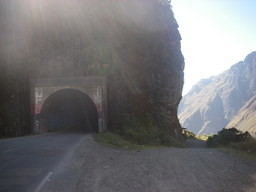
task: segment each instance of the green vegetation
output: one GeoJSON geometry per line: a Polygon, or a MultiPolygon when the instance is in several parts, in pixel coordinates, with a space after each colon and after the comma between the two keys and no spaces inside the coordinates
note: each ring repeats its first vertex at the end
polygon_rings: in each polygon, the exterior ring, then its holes
{"type": "Polygon", "coordinates": [[[199,140],[203,141],[207,141],[209,137],[213,136],[212,135],[208,135],[204,134],[205,135],[196,135],[196,138],[199,140]]]}
{"type": "Polygon", "coordinates": [[[250,139],[250,140],[237,143],[233,143],[229,146],[232,148],[237,150],[246,152],[247,153],[255,156],[256,158],[256,140],[254,139],[250,139]]]}
{"type": "Polygon", "coordinates": [[[177,140],[173,135],[173,133],[169,130],[162,129],[157,126],[157,123],[154,122],[154,117],[153,119],[151,114],[147,114],[139,120],[130,120],[126,121],[126,125],[124,129],[121,131],[120,135],[125,139],[134,143],[138,145],[159,146],[169,146],[182,147],[183,145],[182,141],[177,140]]]}
{"type": "Polygon", "coordinates": [[[245,159],[250,160],[248,161],[253,161],[254,164],[256,161],[256,155],[248,152],[249,151],[244,151],[236,149],[229,147],[221,147],[223,148],[219,148],[217,149],[227,154],[231,154],[242,158],[245,159]]]}
{"type": "Polygon", "coordinates": [[[183,128],[182,135],[183,133],[183,135],[186,139],[189,138],[197,139],[203,141],[207,141],[208,139],[211,135],[205,135],[207,134],[201,135],[197,135],[193,132],[188,130],[189,129],[183,128]]]}
{"type": "Polygon", "coordinates": [[[94,135],[95,140],[100,143],[110,146],[115,147],[126,149],[141,149],[150,148],[169,147],[173,146],[178,147],[183,147],[184,145],[182,141],[179,141],[175,138],[173,136],[170,130],[164,130],[159,128],[149,114],[145,114],[140,120],[124,120],[125,124],[124,129],[113,132],[109,132],[97,134],[94,135]]]}
{"type": "Polygon", "coordinates": [[[106,133],[93,134],[95,141],[104,145],[115,148],[124,149],[137,149],[135,150],[147,149],[162,148],[167,146],[155,145],[142,145],[136,144],[131,141],[129,141],[125,139],[121,136],[118,134],[110,132],[104,132],[106,133]]]}
{"type": "Polygon", "coordinates": [[[193,132],[188,130],[189,129],[183,128],[182,133],[185,138],[185,139],[190,138],[196,138],[195,132],[194,134],[193,132]]]}
{"type": "Polygon", "coordinates": [[[251,135],[247,132],[243,133],[239,131],[235,128],[233,128],[227,129],[225,128],[220,131],[219,131],[217,135],[213,135],[213,136],[208,138],[207,143],[206,143],[208,147],[217,147],[230,145],[230,144],[244,141],[248,141],[252,139],[251,135]]]}
{"type": "Polygon", "coordinates": [[[130,142],[125,140],[119,135],[114,133],[109,132],[105,132],[107,133],[94,134],[94,138],[97,142],[108,146],[120,148],[127,149],[138,149],[140,146],[134,144],[130,142]]]}
{"type": "Polygon", "coordinates": [[[250,134],[247,132],[243,132],[239,131],[235,128],[226,129],[224,128],[216,135],[209,137],[206,143],[207,147],[214,148],[227,148],[245,152],[251,155],[252,155],[256,156],[256,140],[252,138],[250,134]]]}

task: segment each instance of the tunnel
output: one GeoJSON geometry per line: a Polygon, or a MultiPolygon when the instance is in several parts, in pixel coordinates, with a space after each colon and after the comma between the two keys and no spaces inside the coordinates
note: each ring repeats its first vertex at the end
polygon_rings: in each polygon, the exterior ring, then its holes
{"type": "Polygon", "coordinates": [[[40,123],[41,121],[40,128],[41,132],[82,132],[89,133],[98,132],[98,115],[96,107],[94,103],[89,96],[82,92],[78,90],[72,89],[62,89],[50,95],[43,104],[42,107],[40,117],[40,123]]]}

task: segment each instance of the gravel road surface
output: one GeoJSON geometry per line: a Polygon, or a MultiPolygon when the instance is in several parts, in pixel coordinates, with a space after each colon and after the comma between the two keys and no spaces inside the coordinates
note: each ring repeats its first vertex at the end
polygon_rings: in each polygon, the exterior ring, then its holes
{"type": "Polygon", "coordinates": [[[57,169],[50,179],[40,191],[43,192],[135,192],[243,192],[256,192],[256,164],[232,155],[211,149],[203,148],[204,146],[189,140],[188,142],[191,148],[167,148],[136,151],[138,150],[122,150],[109,148],[95,143],[91,135],[87,135],[75,152],[57,169]]]}

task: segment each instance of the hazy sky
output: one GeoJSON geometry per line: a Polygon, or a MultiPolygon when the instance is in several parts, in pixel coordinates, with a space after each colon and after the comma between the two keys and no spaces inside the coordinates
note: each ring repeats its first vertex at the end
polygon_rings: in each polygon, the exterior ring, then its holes
{"type": "Polygon", "coordinates": [[[185,58],[185,83],[183,91],[183,95],[187,93],[200,79],[216,75],[228,69],[232,65],[244,59],[246,55],[253,51],[256,51],[256,0],[172,0],[172,5],[175,17],[179,25],[179,30],[182,37],[181,46],[183,54],[185,58]]]}

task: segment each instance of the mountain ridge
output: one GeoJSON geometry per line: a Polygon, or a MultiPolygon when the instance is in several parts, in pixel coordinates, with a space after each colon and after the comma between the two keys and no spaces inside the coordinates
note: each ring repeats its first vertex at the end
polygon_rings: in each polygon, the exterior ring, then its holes
{"type": "Polygon", "coordinates": [[[179,106],[178,114],[181,125],[198,134],[213,134],[217,132],[227,125],[244,105],[254,96],[256,95],[256,50],[246,56],[244,60],[237,63],[232,66],[227,70],[216,76],[201,80],[183,97],[179,106]]]}
{"type": "Polygon", "coordinates": [[[229,122],[227,126],[228,128],[232,127],[236,127],[238,130],[243,131],[248,131],[252,136],[256,137],[256,123],[255,125],[256,119],[256,96],[255,96],[249,100],[239,111],[235,117],[229,122]]]}

